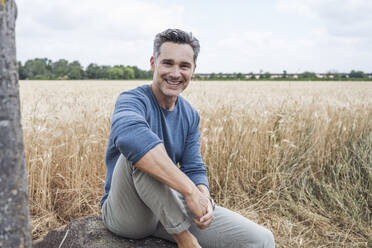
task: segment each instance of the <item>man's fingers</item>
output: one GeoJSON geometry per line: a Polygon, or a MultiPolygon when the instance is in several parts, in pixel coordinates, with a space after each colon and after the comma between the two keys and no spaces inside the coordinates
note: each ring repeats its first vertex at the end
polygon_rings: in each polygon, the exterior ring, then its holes
{"type": "Polygon", "coordinates": [[[213,215],[212,217],[204,222],[200,222],[199,220],[195,218],[194,221],[196,225],[197,225],[199,229],[205,229],[209,227],[213,221],[214,217],[213,219],[213,215]]]}
{"type": "Polygon", "coordinates": [[[203,216],[208,213],[209,209],[210,202],[208,198],[204,195],[196,188],[196,189],[191,196],[186,198],[186,203],[189,208],[194,215],[199,219],[203,216]]]}
{"type": "Polygon", "coordinates": [[[193,219],[196,224],[199,225],[203,225],[203,224],[212,222],[214,218],[213,216],[209,216],[209,217],[203,220],[195,218],[193,219]]]}
{"type": "Polygon", "coordinates": [[[210,202],[209,201],[208,199],[207,212],[200,218],[200,222],[205,222],[207,220],[211,218],[213,218],[213,207],[212,207],[210,202]]]}
{"type": "Polygon", "coordinates": [[[213,209],[211,205],[212,204],[208,204],[207,211],[207,213],[202,216],[199,220],[194,220],[198,227],[198,228],[203,229],[204,229],[210,226],[214,218],[213,213],[213,209]]]}
{"type": "Polygon", "coordinates": [[[203,223],[202,224],[204,227],[205,228],[209,227],[213,221],[214,218],[213,217],[203,223]]]}
{"type": "Polygon", "coordinates": [[[202,222],[202,223],[212,218],[213,218],[213,212],[210,211],[208,212],[203,216],[200,218],[200,222],[202,222]]]}
{"type": "Polygon", "coordinates": [[[207,213],[203,215],[200,219],[195,218],[194,221],[198,227],[198,228],[203,229],[204,229],[210,226],[214,218],[213,213],[213,209],[208,203],[207,212],[207,213]]]}

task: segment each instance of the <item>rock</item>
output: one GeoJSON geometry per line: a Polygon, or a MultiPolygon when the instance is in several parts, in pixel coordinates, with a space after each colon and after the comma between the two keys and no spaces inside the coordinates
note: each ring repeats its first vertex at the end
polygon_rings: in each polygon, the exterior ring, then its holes
{"type": "Polygon", "coordinates": [[[101,248],[105,247],[112,248],[177,248],[176,244],[165,240],[153,237],[137,240],[123,238],[112,233],[104,226],[100,217],[88,217],[74,220],[66,226],[50,231],[45,238],[38,240],[33,243],[33,248],[47,248],[51,247],[62,248],[67,248],[71,247],[76,248],[101,248]]]}

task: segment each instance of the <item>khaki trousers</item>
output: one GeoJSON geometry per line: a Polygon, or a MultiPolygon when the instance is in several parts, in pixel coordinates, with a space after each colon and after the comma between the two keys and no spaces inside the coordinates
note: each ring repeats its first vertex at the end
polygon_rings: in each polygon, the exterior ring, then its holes
{"type": "Polygon", "coordinates": [[[192,222],[193,215],[188,209],[182,195],[174,190],[138,169],[121,154],[118,160],[113,173],[111,187],[109,195],[102,207],[102,218],[105,225],[112,232],[120,236],[136,239],[152,236],[163,238],[175,242],[170,234],[176,234],[188,229],[198,240],[200,244],[203,248],[225,248],[229,247],[234,248],[271,248],[275,247],[273,235],[269,230],[228,209],[217,206],[214,212],[214,220],[209,228],[201,230],[192,222]]]}

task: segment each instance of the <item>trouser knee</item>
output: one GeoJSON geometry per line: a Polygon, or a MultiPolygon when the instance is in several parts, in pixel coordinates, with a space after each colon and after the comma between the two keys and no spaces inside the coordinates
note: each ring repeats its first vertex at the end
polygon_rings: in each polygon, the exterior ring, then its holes
{"type": "MultiPolygon", "coordinates": [[[[117,235],[120,236],[133,239],[141,239],[147,237],[151,235],[155,232],[157,227],[157,223],[152,221],[148,221],[145,225],[142,224],[140,229],[135,227],[131,228],[126,227],[124,228],[118,229],[115,227],[108,225],[105,223],[106,228],[117,235]]],[[[140,225],[142,223],[137,223],[140,225]]]]}
{"type": "Polygon", "coordinates": [[[265,228],[263,228],[263,230],[260,235],[261,237],[262,247],[267,248],[274,248],[275,246],[274,236],[272,232],[269,230],[265,228]]]}
{"type": "Polygon", "coordinates": [[[257,231],[254,234],[252,233],[247,234],[247,236],[249,236],[254,237],[248,241],[250,242],[242,242],[245,244],[236,247],[253,248],[273,248],[275,247],[275,243],[273,233],[269,230],[261,226],[260,226],[259,230],[255,230],[257,231]]]}

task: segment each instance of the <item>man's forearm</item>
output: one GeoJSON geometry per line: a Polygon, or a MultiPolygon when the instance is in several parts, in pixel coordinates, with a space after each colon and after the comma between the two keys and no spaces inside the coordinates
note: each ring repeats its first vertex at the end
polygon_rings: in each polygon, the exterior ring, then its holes
{"type": "Polygon", "coordinates": [[[169,157],[165,149],[163,144],[159,144],[145,154],[141,159],[134,164],[134,166],[177,191],[183,195],[185,199],[187,206],[190,210],[197,218],[197,220],[208,214],[210,202],[207,196],[200,191],[186,174],[185,174],[178,168],[177,168],[169,157]]]}
{"type": "Polygon", "coordinates": [[[180,169],[175,166],[173,162],[169,157],[165,149],[163,144],[159,144],[145,154],[140,160],[135,163],[136,167],[148,174],[177,191],[186,197],[187,196],[192,194],[196,187],[192,181],[180,169]]]}

